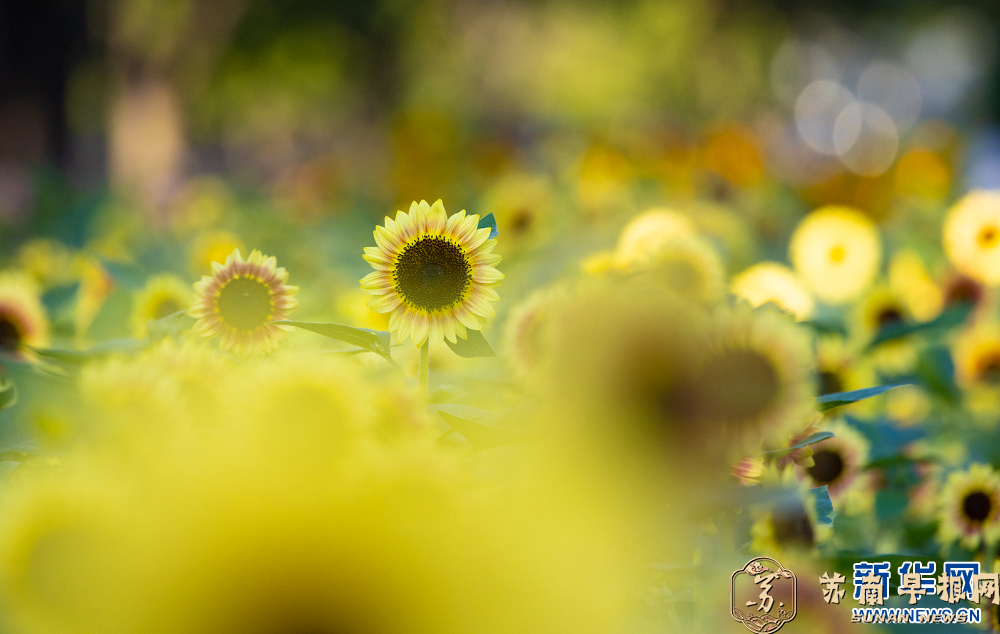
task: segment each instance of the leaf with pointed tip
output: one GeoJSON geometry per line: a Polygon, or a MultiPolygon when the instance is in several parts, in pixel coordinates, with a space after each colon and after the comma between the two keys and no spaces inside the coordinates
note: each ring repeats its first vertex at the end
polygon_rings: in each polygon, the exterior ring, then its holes
{"type": "Polygon", "coordinates": [[[497,222],[493,213],[491,213],[480,218],[477,228],[481,229],[484,228],[490,228],[491,232],[489,236],[490,240],[498,236],[498,229],[497,222]]]}
{"type": "Polygon", "coordinates": [[[354,327],[332,323],[303,322],[286,320],[270,322],[276,325],[290,326],[310,331],[326,337],[354,345],[360,348],[377,354],[395,365],[390,353],[390,333],[386,332],[354,327]]]}
{"type": "Polygon", "coordinates": [[[7,384],[0,383],[0,410],[13,406],[17,401],[18,393],[14,383],[5,383],[7,384]]]}
{"type": "Polygon", "coordinates": [[[844,392],[826,394],[817,398],[817,408],[821,413],[832,409],[868,398],[876,396],[895,388],[911,384],[907,382],[901,383],[874,387],[844,392]]]}
{"type": "Polygon", "coordinates": [[[792,446],[776,450],[764,452],[764,456],[768,458],[779,458],[794,451],[830,438],[834,437],[834,433],[827,431],[821,431],[813,434],[792,446]]]}
{"type": "Polygon", "coordinates": [[[169,335],[176,334],[192,328],[198,319],[189,315],[186,310],[181,310],[156,320],[149,321],[147,325],[148,332],[151,339],[159,339],[169,335]]]}
{"type": "Polygon", "coordinates": [[[454,353],[463,358],[491,357],[495,357],[496,354],[480,331],[476,330],[468,330],[466,340],[458,336],[454,344],[450,340],[444,339],[454,353]]]}
{"type": "Polygon", "coordinates": [[[817,523],[826,526],[832,526],[836,515],[833,508],[827,485],[808,490],[813,499],[813,505],[816,513],[817,523]]]}
{"type": "Polygon", "coordinates": [[[477,451],[527,442],[534,439],[536,435],[529,432],[507,429],[484,424],[455,415],[443,410],[438,410],[438,415],[456,431],[466,438],[477,451]]]}

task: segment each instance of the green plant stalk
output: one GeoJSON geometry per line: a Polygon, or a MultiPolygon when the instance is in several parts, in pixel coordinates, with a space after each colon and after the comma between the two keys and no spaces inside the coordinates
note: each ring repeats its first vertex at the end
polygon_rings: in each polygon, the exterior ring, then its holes
{"type": "Polygon", "coordinates": [[[418,371],[419,382],[422,390],[426,393],[428,388],[429,366],[429,339],[426,339],[420,349],[420,357],[418,371]]]}

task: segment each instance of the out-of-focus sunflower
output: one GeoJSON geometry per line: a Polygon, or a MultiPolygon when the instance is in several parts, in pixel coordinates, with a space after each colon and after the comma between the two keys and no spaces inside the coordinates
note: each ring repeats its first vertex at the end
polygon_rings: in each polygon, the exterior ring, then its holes
{"type": "Polygon", "coordinates": [[[49,323],[35,283],[25,275],[18,273],[2,273],[0,277],[0,354],[24,359],[29,347],[44,347],[48,343],[49,323]]]}
{"type": "MultiPolygon", "coordinates": [[[[906,302],[896,293],[886,286],[875,287],[853,310],[851,329],[858,345],[867,345],[882,329],[914,323],[906,302]]],[[[876,369],[885,374],[898,375],[908,373],[917,362],[917,347],[911,337],[900,337],[878,344],[871,352],[871,359],[876,369]]]]}
{"type": "Polygon", "coordinates": [[[874,502],[874,488],[875,482],[872,472],[863,471],[869,455],[869,443],[857,430],[842,421],[835,421],[825,426],[825,430],[835,433],[833,437],[812,445],[812,466],[797,465],[796,470],[798,477],[808,482],[810,488],[826,486],[836,510],[852,514],[870,510],[874,502]]]}
{"type": "Polygon", "coordinates": [[[714,305],[724,293],[724,267],[718,254],[708,242],[696,236],[692,236],[685,238],[678,238],[663,244],[656,253],[641,270],[637,271],[636,282],[666,288],[680,296],[707,306],[714,305]]]}
{"type": "Polygon", "coordinates": [[[442,202],[438,200],[432,207],[425,201],[411,204],[409,213],[398,211],[395,220],[385,217],[385,227],[377,226],[374,234],[377,247],[366,247],[364,258],[376,269],[361,280],[361,287],[372,295],[369,305],[378,313],[390,313],[389,329],[396,333],[400,342],[411,339],[419,346],[429,339],[437,345],[445,339],[455,342],[457,337],[466,337],[466,329],[480,330],[495,313],[490,303],[500,299],[493,287],[499,285],[504,276],[495,267],[502,257],[492,252],[497,240],[489,238],[490,228],[478,228],[479,215],[466,215],[464,210],[448,217],[442,202]]]}
{"type": "Polygon", "coordinates": [[[235,235],[227,231],[208,231],[199,234],[192,242],[189,252],[189,266],[194,273],[201,274],[211,269],[213,262],[223,262],[234,250],[244,250],[243,241],[235,235]]]}
{"type": "Polygon", "coordinates": [[[967,470],[954,472],[949,475],[938,496],[938,512],[939,526],[937,540],[945,546],[958,540],[963,547],[974,550],[982,544],[989,546],[995,544],[1000,538],[1000,478],[990,465],[973,464],[967,470]]]}
{"type": "Polygon", "coordinates": [[[192,300],[191,286],[175,275],[171,274],[162,274],[149,277],[144,287],[136,293],[133,299],[133,310],[131,319],[133,335],[138,338],[146,337],[148,322],[164,318],[179,311],[186,310],[190,307],[192,300]]]}
{"type": "Polygon", "coordinates": [[[18,262],[21,268],[37,282],[43,288],[70,283],[76,273],[73,263],[73,255],[69,248],[61,243],[54,240],[40,238],[27,241],[21,247],[18,254],[18,262]]]}
{"type": "Polygon", "coordinates": [[[564,290],[555,288],[543,288],[535,291],[524,300],[511,309],[504,326],[503,347],[507,360],[516,376],[523,377],[529,374],[538,367],[551,344],[550,339],[552,335],[550,329],[553,324],[554,314],[558,312],[558,305],[568,301],[568,295],[564,290]]]}
{"type": "Polygon", "coordinates": [[[813,360],[809,335],[777,311],[738,309],[717,314],[692,371],[682,378],[672,406],[678,415],[696,425],[719,430],[735,447],[751,450],[760,446],[761,441],[780,442],[808,425],[814,409],[813,360]]]}
{"type": "Polygon", "coordinates": [[[960,272],[992,287],[1000,284],[1000,192],[980,190],[976,190],[967,194],[950,209],[944,221],[943,234],[944,250],[949,259],[960,272]]]}
{"type": "Polygon", "coordinates": [[[754,521],[751,527],[751,550],[755,552],[780,554],[798,551],[808,551],[830,536],[829,528],[818,524],[814,505],[805,484],[799,482],[790,470],[778,471],[771,465],[764,469],[761,479],[761,485],[772,492],[775,501],[767,507],[752,508],[754,521]]]}
{"type": "Polygon", "coordinates": [[[923,260],[915,251],[906,249],[895,253],[890,261],[888,272],[889,287],[903,299],[913,317],[919,321],[929,321],[939,314],[944,305],[944,294],[938,285],[931,279],[923,260]]]}
{"type": "Polygon", "coordinates": [[[689,218],[675,211],[657,208],[649,210],[635,217],[622,229],[613,258],[614,267],[626,271],[644,268],[656,257],[664,245],[679,238],[684,238],[696,235],[695,226],[689,218]]]}
{"type": "Polygon", "coordinates": [[[968,303],[974,313],[979,311],[986,303],[988,292],[987,288],[981,283],[968,276],[958,274],[950,276],[943,284],[943,297],[944,307],[950,307],[968,303]]]}
{"type": "Polygon", "coordinates": [[[964,405],[980,422],[994,422],[1000,413],[1000,395],[997,390],[1000,385],[1000,324],[995,320],[990,320],[966,329],[957,336],[952,345],[952,355],[955,367],[955,379],[964,392],[964,405]]]}
{"type": "Polygon", "coordinates": [[[761,262],[752,266],[733,278],[731,289],[734,295],[746,300],[755,308],[768,303],[773,303],[783,310],[791,313],[799,320],[807,319],[812,316],[816,305],[811,294],[804,286],[792,270],[782,264],[775,262],[761,262]]]}
{"type": "Polygon", "coordinates": [[[219,336],[221,349],[234,350],[239,354],[248,354],[256,349],[265,353],[274,349],[284,338],[284,330],[270,322],[283,319],[297,306],[297,301],[293,296],[298,287],[287,285],[288,273],[283,267],[276,267],[276,258],[265,256],[255,249],[245,261],[237,248],[228,256],[223,265],[212,262],[212,276],[205,276],[195,285],[196,297],[189,314],[198,320],[192,329],[206,337],[219,336]]]}
{"type": "Polygon", "coordinates": [[[870,219],[858,211],[848,207],[828,206],[814,211],[802,220],[792,235],[789,246],[789,256],[795,270],[808,287],[824,302],[835,305],[845,304],[859,297],[871,283],[877,273],[881,261],[882,249],[878,230],[870,219]]]}
{"type": "Polygon", "coordinates": [[[497,221],[500,234],[504,237],[505,254],[509,251],[517,251],[537,245],[546,238],[551,227],[554,213],[555,197],[548,181],[543,177],[519,173],[514,173],[502,178],[485,193],[483,201],[482,215],[493,213],[497,221]]]}
{"type": "MultiPolygon", "coordinates": [[[[876,377],[869,364],[864,361],[855,347],[842,337],[834,335],[818,337],[816,347],[816,356],[818,387],[817,394],[822,395],[866,388],[875,385],[876,377]]],[[[853,405],[862,405],[866,401],[861,401],[853,405]]]]}

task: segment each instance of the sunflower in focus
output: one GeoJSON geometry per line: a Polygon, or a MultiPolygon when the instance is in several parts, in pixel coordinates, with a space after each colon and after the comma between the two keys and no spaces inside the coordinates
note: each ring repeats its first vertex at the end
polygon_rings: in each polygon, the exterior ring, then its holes
{"type": "Polygon", "coordinates": [[[755,308],[771,302],[781,309],[794,315],[798,321],[811,318],[815,308],[815,302],[811,294],[803,285],[793,271],[784,265],[776,262],[759,262],[733,278],[731,289],[734,295],[746,300],[755,308]]]}
{"type": "Polygon", "coordinates": [[[835,433],[833,437],[812,445],[812,466],[796,465],[796,471],[799,478],[808,482],[810,488],[826,486],[835,508],[851,514],[869,510],[874,502],[874,489],[875,481],[872,473],[864,470],[869,454],[869,443],[858,431],[843,421],[836,421],[827,426],[826,430],[835,433]]]}
{"type": "Polygon", "coordinates": [[[969,193],[956,203],[949,211],[944,221],[943,234],[944,250],[949,259],[959,271],[989,286],[1000,285],[1000,192],[977,190],[969,193]]]}
{"type": "Polygon", "coordinates": [[[24,358],[30,347],[43,347],[48,344],[49,323],[36,286],[32,280],[24,275],[16,273],[0,273],[0,355],[24,358]]]}
{"type": "Polygon", "coordinates": [[[438,200],[431,206],[425,201],[411,204],[409,213],[398,211],[395,220],[386,217],[384,226],[377,226],[374,234],[377,247],[366,247],[364,257],[376,270],[361,279],[361,287],[373,296],[368,305],[378,313],[390,313],[389,330],[396,333],[399,343],[411,338],[419,347],[428,339],[438,345],[445,339],[455,342],[457,337],[466,338],[466,329],[480,330],[495,313],[490,303],[500,300],[494,288],[505,277],[495,267],[502,257],[492,252],[498,241],[490,238],[490,228],[478,228],[479,215],[466,215],[464,210],[448,217],[442,202],[438,200]]]}
{"type": "Polygon", "coordinates": [[[288,273],[283,267],[276,267],[276,258],[265,256],[255,249],[245,261],[237,248],[226,259],[224,264],[212,263],[212,276],[203,276],[201,281],[195,284],[196,298],[189,314],[198,320],[192,329],[206,337],[219,336],[222,350],[235,350],[238,354],[248,354],[256,350],[266,353],[274,349],[284,338],[284,330],[270,322],[284,319],[298,304],[293,295],[299,288],[287,285],[288,273]]]}
{"type": "Polygon", "coordinates": [[[191,304],[191,297],[190,286],[174,274],[162,274],[150,277],[143,288],[135,296],[133,301],[132,328],[135,337],[142,338],[146,336],[148,322],[160,319],[189,308],[191,304]]]}
{"type": "Polygon", "coordinates": [[[945,546],[958,540],[963,547],[974,550],[982,543],[988,546],[996,543],[1000,537],[1000,477],[989,465],[973,464],[965,471],[954,472],[948,476],[938,498],[938,518],[940,523],[937,538],[945,546]]]}
{"type": "Polygon", "coordinates": [[[882,251],[878,230],[872,221],[860,212],[847,207],[827,206],[814,211],[801,221],[791,237],[789,248],[790,259],[796,272],[817,297],[827,303],[835,305],[845,304],[860,296],[873,280],[878,270],[881,259],[882,251]]]}

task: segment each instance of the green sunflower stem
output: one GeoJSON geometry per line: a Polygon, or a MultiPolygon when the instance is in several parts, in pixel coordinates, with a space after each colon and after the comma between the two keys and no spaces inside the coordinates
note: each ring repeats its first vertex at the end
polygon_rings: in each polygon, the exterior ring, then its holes
{"type": "Polygon", "coordinates": [[[429,339],[427,339],[420,348],[420,357],[418,373],[419,382],[422,390],[426,393],[428,388],[429,366],[429,339]]]}

